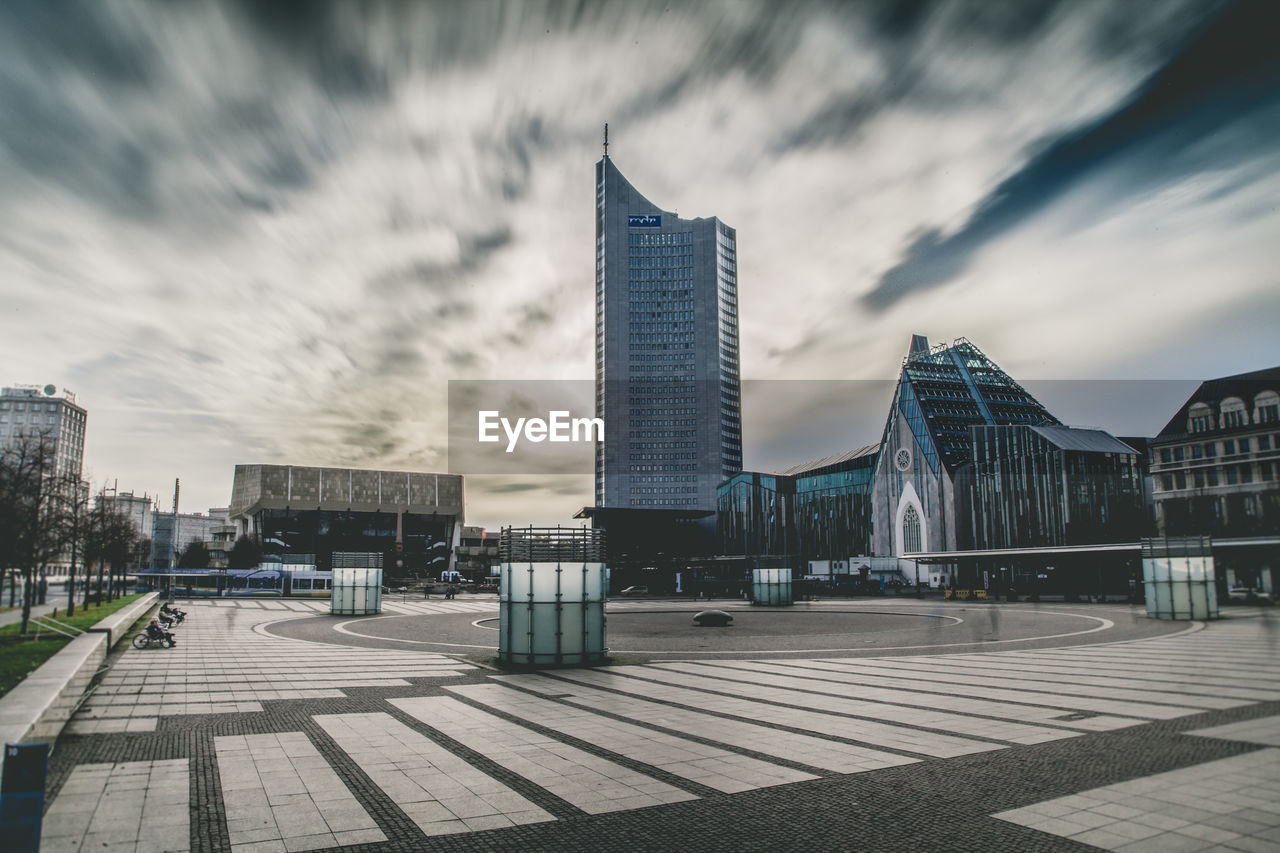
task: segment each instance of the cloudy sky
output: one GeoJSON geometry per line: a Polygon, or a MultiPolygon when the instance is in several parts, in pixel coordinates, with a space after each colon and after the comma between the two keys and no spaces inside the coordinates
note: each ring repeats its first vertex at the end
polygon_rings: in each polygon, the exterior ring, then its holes
{"type": "MultiPolygon", "coordinates": [[[[588,379],[592,376],[593,168],[607,120],[614,162],[645,196],[685,217],[716,215],[738,229],[743,377],[749,380],[886,380],[894,377],[913,331],[937,341],[967,336],[1019,379],[1190,380],[1280,365],[1280,117],[1279,4],[1272,2],[842,2],[826,4],[746,2],[658,3],[51,3],[38,0],[0,4],[0,381],[70,387],[89,410],[86,474],[167,497],[181,476],[185,510],[226,504],[237,461],[443,470],[448,379],[588,379]]],[[[850,414],[847,431],[804,428],[817,403],[797,384],[793,406],[744,411],[747,466],[784,465],[877,440],[888,397],[850,414]]],[[[492,475],[468,478],[468,520],[483,524],[562,521],[592,497],[588,475],[536,480],[492,475]]],[[[1116,402],[1049,405],[1060,418],[1126,432],[1157,431],[1171,414],[1116,402]]]]}

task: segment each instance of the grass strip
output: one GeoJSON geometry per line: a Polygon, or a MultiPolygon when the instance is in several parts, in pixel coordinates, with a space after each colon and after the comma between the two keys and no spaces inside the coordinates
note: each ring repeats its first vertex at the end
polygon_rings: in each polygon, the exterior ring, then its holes
{"type": "MultiPolygon", "coordinates": [[[[29,624],[29,631],[27,635],[20,634],[21,624],[17,623],[0,627],[0,696],[3,696],[68,643],[70,639],[55,632],[38,628],[34,621],[29,624]]],[[[57,615],[49,614],[61,623],[71,625],[83,631],[120,609],[129,606],[143,594],[132,594],[100,605],[91,604],[86,611],[78,605],[75,615],[69,618],[64,618],[65,611],[60,609],[57,615]]]]}

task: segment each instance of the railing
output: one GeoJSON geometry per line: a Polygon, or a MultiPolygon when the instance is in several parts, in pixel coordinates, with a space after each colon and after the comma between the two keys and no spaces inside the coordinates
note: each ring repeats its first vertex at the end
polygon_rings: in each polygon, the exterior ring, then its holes
{"type": "Polygon", "coordinates": [[[32,616],[29,620],[30,623],[34,624],[37,628],[55,632],[69,638],[73,638],[86,632],[71,625],[59,621],[47,616],[32,616]]]}
{"type": "Polygon", "coordinates": [[[605,535],[603,530],[557,526],[545,527],[502,528],[499,542],[498,555],[501,563],[526,562],[603,562],[605,558],[605,535]]]}

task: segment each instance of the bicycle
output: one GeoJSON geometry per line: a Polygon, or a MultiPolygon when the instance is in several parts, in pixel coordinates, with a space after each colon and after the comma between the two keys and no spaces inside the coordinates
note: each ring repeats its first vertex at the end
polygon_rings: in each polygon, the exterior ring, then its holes
{"type": "Polygon", "coordinates": [[[151,637],[145,631],[134,636],[132,640],[132,644],[135,649],[142,650],[153,646],[173,648],[176,644],[172,639],[161,637],[151,637]]]}

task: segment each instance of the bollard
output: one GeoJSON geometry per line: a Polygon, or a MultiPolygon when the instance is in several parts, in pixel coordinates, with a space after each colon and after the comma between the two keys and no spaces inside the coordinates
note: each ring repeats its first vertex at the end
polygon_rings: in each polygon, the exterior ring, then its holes
{"type": "Polygon", "coordinates": [[[5,838],[4,849],[10,853],[38,853],[40,842],[44,804],[44,795],[50,747],[48,743],[30,744],[5,744],[3,769],[0,775],[0,837],[5,838]]]}

